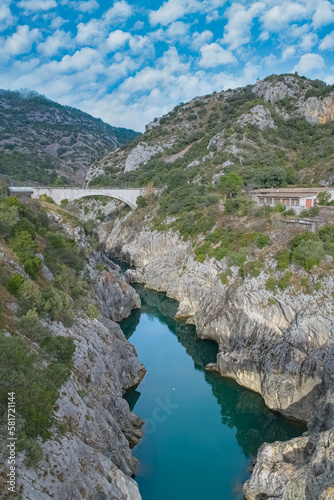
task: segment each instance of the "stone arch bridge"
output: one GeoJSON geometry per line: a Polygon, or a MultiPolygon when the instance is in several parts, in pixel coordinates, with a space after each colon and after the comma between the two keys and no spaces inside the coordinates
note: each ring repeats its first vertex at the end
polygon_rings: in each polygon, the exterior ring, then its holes
{"type": "MultiPolygon", "coordinates": [[[[92,196],[107,196],[121,201],[133,208],[137,208],[137,199],[140,195],[145,196],[147,192],[146,188],[124,188],[126,189],[98,188],[70,187],[9,187],[11,194],[30,194],[31,198],[38,199],[42,194],[51,197],[58,206],[62,200],[67,199],[69,202],[83,197],[92,196]]],[[[153,194],[158,194],[162,191],[158,189],[153,189],[153,194]]]]}

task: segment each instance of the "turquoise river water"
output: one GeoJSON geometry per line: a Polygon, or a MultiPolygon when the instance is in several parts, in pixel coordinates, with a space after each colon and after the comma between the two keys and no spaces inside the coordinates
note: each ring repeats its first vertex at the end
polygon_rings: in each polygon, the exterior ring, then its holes
{"type": "Polygon", "coordinates": [[[173,319],[177,309],[177,302],[167,298],[164,294],[146,290],[140,286],[135,286],[142,299],[142,309],[133,312],[129,318],[121,323],[124,334],[136,347],[139,359],[146,367],[147,373],[137,389],[130,389],[125,396],[131,408],[146,422],[143,428],[144,436],[133,451],[139,461],[136,477],[143,500],[204,500],[211,497],[220,500],[238,500],[243,498],[240,487],[250,476],[249,467],[259,447],[265,442],[288,439],[299,435],[305,430],[301,425],[287,420],[266,408],[262,398],[257,394],[241,387],[231,380],[223,378],[214,373],[205,371],[205,364],[216,361],[217,345],[211,341],[199,341],[194,327],[173,319]]]}

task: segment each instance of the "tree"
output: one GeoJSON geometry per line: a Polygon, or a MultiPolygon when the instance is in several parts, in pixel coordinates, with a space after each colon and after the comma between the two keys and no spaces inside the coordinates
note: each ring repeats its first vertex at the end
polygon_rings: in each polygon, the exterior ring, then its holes
{"type": "Polygon", "coordinates": [[[12,247],[15,252],[18,256],[21,261],[24,262],[30,258],[33,257],[37,250],[37,246],[36,242],[32,238],[31,234],[24,230],[20,232],[13,238],[12,243],[12,247]]]}
{"type": "Polygon", "coordinates": [[[329,192],[327,191],[323,192],[320,192],[318,196],[317,197],[317,201],[319,205],[323,205],[324,206],[328,205],[328,204],[331,200],[331,196],[329,192]]]}
{"type": "Polygon", "coordinates": [[[254,182],[260,187],[265,188],[276,187],[280,187],[286,185],[287,175],[286,170],[281,167],[266,167],[256,172],[254,178],[254,182]]]}
{"type": "Polygon", "coordinates": [[[7,206],[6,204],[2,203],[1,202],[0,209],[0,235],[4,237],[6,237],[10,235],[11,229],[15,224],[18,217],[18,211],[17,207],[13,206],[7,206]]]}
{"type": "Polygon", "coordinates": [[[9,278],[7,286],[10,293],[14,295],[17,295],[19,291],[25,280],[24,279],[19,273],[16,273],[9,278]]]}
{"type": "Polygon", "coordinates": [[[231,172],[221,177],[219,185],[220,190],[229,197],[229,198],[234,197],[240,192],[242,188],[244,183],[242,177],[237,173],[235,172],[231,172]]]}
{"type": "Polygon", "coordinates": [[[21,303],[26,311],[36,308],[37,310],[41,308],[43,301],[41,292],[37,284],[32,281],[28,280],[22,284],[19,291],[19,295],[21,303]]]}
{"type": "Polygon", "coordinates": [[[99,312],[97,308],[93,304],[89,303],[87,309],[87,314],[90,319],[97,319],[99,315],[99,312]]]}
{"type": "Polygon", "coordinates": [[[24,268],[25,272],[29,274],[32,279],[35,279],[41,267],[41,259],[35,256],[27,260],[24,264],[24,268]]]}
{"type": "Polygon", "coordinates": [[[147,203],[145,197],[144,198],[141,194],[140,197],[139,195],[136,201],[138,209],[139,208],[143,208],[147,206],[147,203]]]}

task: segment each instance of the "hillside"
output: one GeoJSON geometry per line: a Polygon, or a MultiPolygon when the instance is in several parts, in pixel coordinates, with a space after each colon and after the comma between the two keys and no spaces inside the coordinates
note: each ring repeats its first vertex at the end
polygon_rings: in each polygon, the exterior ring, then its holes
{"type": "Polygon", "coordinates": [[[83,180],[90,165],[111,150],[130,141],[139,134],[131,130],[113,127],[77,109],[60,105],[32,91],[16,92],[0,90],[0,173],[9,181],[32,181],[42,184],[53,184],[57,177],[63,177],[65,182],[79,182],[83,180]]]}
{"type": "Polygon", "coordinates": [[[188,181],[212,186],[223,173],[235,171],[244,178],[244,184],[261,187],[280,186],[299,183],[303,185],[318,184],[325,185],[334,183],[334,173],[332,165],[334,153],[333,139],[334,125],[331,121],[334,116],[334,88],[318,80],[312,81],[297,75],[272,75],[254,85],[195,98],[191,102],[177,106],[171,112],[147,125],[145,133],[123,149],[108,155],[94,165],[87,177],[93,184],[106,185],[144,185],[151,180],[155,186],[163,186],[171,174],[182,172],[188,181]]]}

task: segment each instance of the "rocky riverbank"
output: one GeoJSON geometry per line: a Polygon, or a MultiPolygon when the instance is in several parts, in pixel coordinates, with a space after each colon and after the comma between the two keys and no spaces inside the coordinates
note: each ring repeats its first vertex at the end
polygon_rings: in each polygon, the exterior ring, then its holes
{"type": "MultiPolygon", "coordinates": [[[[208,367],[261,394],[269,408],[308,424],[308,436],[286,443],[277,443],[262,446],[252,477],[243,488],[247,499],[274,498],[291,498],[291,490],[300,499],[320,498],[334,483],[333,471],[334,465],[333,454],[334,446],[326,437],[334,425],[333,394],[334,362],[332,296],[334,285],[332,277],[322,277],[322,288],[311,295],[290,287],[276,295],[266,289],[265,284],[274,263],[268,260],[257,278],[240,278],[236,269],[232,269],[232,276],[226,285],[222,284],[220,276],[225,269],[224,264],[208,258],[203,264],[195,260],[191,243],[182,241],[175,232],[150,231],[148,221],[137,224],[127,223],[127,218],[103,225],[100,229],[100,238],[110,252],[136,266],[136,270],[130,270],[126,273],[130,280],[145,284],[148,288],[165,292],[180,303],[177,316],[186,318],[188,323],[195,324],[199,338],[214,339],[219,345],[217,363],[208,367]],[[290,490],[293,477],[297,477],[294,488],[290,490]],[[266,460],[268,454],[276,458],[270,461],[266,460]],[[313,464],[320,462],[316,470],[313,464]]],[[[297,274],[304,271],[294,269],[297,274]]]]}
{"type": "MultiPolygon", "coordinates": [[[[88,294],[95,305],[96,315],[89,315],[86,310],[78,305],[75,310],[76,316],[72,326],[66,326],[61,322],[45,318],[41,321],[52,335],[72,338],[75,345],[72,368],[70,377],[60,390],[60,395],[54,406],[55,423],[51,429],[51,437],[45,440],[39,439],[43,457],[32,467],[27,466],[25,453],[17,453],[17,497],[26,500],[47,500],[51,498],[78,500],[141,500],[137,484],[133,478],[137,460],[132,456],[131,448],[136,445],[143,434],[141,428],[144,422],[132,412],[122,396],[128,388],[137,386],[145,374],[145,367],[138,361],[136,349],[126,340],[120,327],[116,322],[128,317],[133,309],[140,307],[140,298],[122,274],[120,268],[99,252],[93,250],[83,229],[48,206],[48,216],[56,228],[75,240],[77,246],[85,249],[87,257],[82,274],[89,286],[88,294]]],[[[14,268],[28,280],[28,276],[19,262],[11,260],[6,249],[0,255],[2,268],[14,268]]],[[[43,261],[42,269],[43,278],[52,284],[55,278],[43,261]]],[[[7,486],[2,477],[1,498],[12,498],[12,493],[7,493],[7,486]]],[[[38,352],[39,347],[35,342],[30,345],[32,352],[38,352]]],[[[4,456],[0,455],[3,470],[7,469],[4,456]]],[[[17,306],[13,303],[11,308],[14,312],[17,306]]],[[[19,415],[16,427],[19,433],[19,415]]],[[[17,332],[21,337],[25,333],[17,332]]]]}

